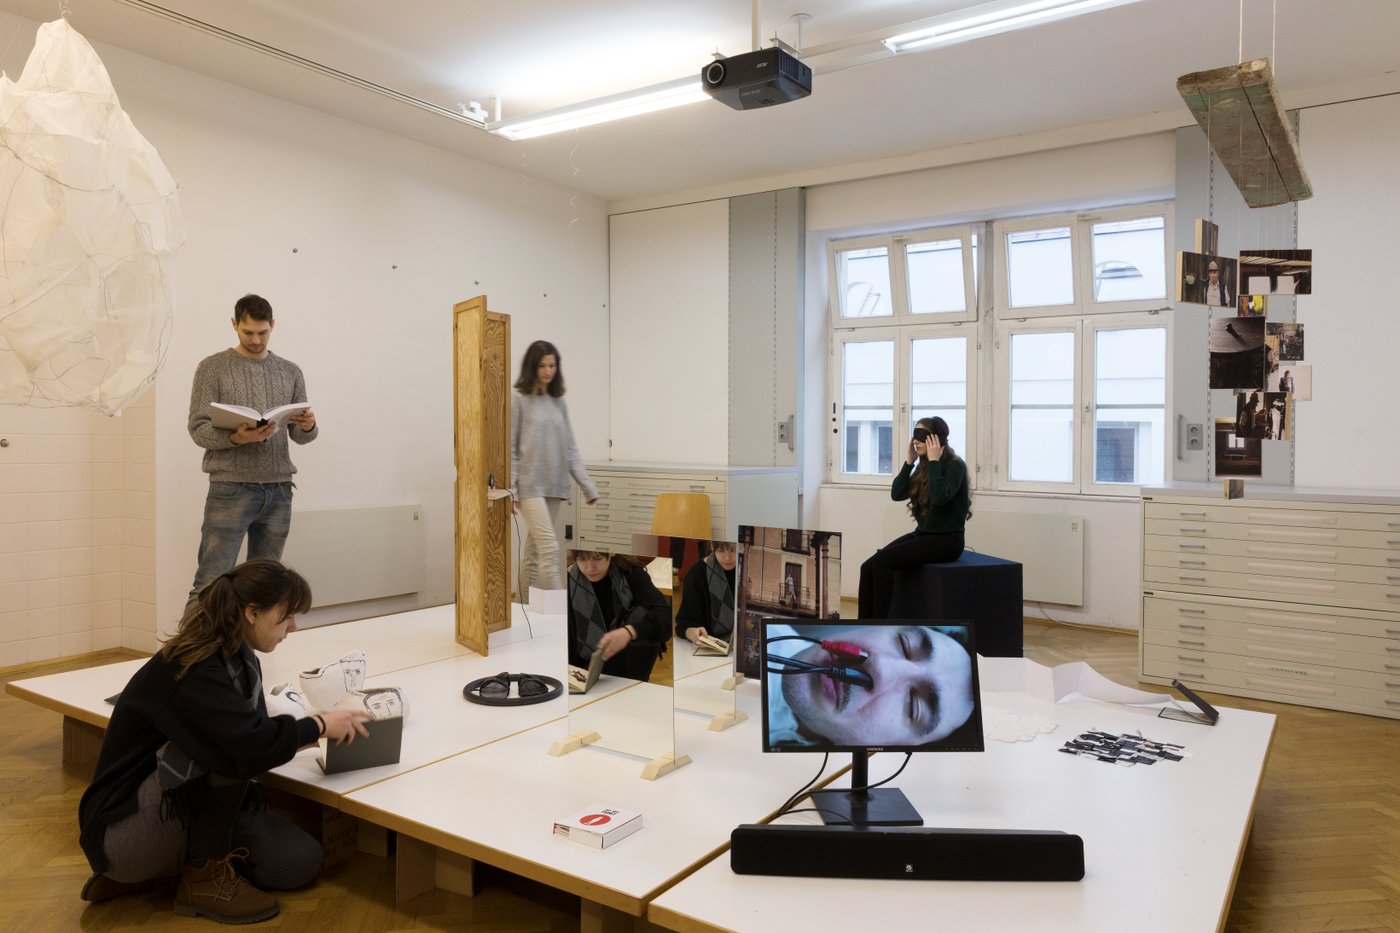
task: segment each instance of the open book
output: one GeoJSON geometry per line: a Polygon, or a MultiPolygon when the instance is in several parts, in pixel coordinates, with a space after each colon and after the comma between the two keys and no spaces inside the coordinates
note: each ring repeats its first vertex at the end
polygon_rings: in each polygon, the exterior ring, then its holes
{"type": "Polygon", "coordinates": [[[697,638],[694,656],[728,656],[731,643],[707,634],[702,634],[697,638]]]}
{"type": "Polygon", "coordinates": [[[271,422],[286,424],[288,418],[312,407],[309,402],[299,402],[282,405],[261,413],[249,407],[211,402],[210,407],[211,422],[214,427],[233,431],[245,424],[251,427],[261,427],[271,422]]]}

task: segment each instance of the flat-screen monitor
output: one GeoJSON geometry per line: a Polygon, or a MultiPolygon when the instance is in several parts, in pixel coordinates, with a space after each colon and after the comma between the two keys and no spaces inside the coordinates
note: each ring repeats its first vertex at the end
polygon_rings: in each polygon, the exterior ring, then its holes
{"type": "Polygon", "coordinates": [[[984,746],[973,624],[964,621],[882,620],[816,623],[787,619],[765,620],[762,635],[763,687],[763,747],[766,752],[853,752],[851,790],[817,791],[812,797],[826,822],[859,825],[922,825],[922,820],[901,792],[892,788],[868,789],[867,758],[872,752],[981,752],[984,746]]]}

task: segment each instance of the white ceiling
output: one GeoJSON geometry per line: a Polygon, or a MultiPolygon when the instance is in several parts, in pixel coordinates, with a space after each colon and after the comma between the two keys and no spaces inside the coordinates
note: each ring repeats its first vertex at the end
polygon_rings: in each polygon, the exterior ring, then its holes
{"type": "MultiPolygon", "coordinates": [[[[118,0],[69,0],[72,26],[94,43],[106,43],[617,202],[639,203],[674,193],[760,188],[764,179],[790,184],[831,178],[833,167],[861,163],[907,164],[931,151],[1092,124],[1154,128],[1190,122],[1174,86],[1178,75],[1241,61],[1241,5],[1230,0],[1147,0],[1028,30],[834,71],[818,70],[810,98],[772,108],[740,113],[714,101],[523,142],[513,142],[199,32],[118,0]]],[[[508,118],[695,74],[715,51],[733,55],[751,48],[751,5],[743,0],[531,0],[516,3],[445,0],[156,0],[160,6],[449,109],[475,99],[491,110],[497,95],[508,118]]],[[[1400,90],[1400,2],[1392,0],[1249,0],[1243,3],[1243,59],[1270,55],[1284,103],[1297,106],[1400,90]]],[[[761,8],[761,35],[799,44],[793,13],[808,12],[800,43],[808,51],[969,6],[965,0],[779,0],[761,8]]],[[[37,22],[56,17],[57,0],[0,0],[0,8],[37,22]]],[[[14,69],[33,40],[21,31],[2,57],[14,69]]]]}

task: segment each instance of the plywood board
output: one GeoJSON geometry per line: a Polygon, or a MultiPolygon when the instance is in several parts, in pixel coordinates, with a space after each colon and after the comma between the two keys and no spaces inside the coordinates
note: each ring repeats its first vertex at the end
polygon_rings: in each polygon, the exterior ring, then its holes
{"type": "Polygon", "coordinates": [[[1208,138],[1212,148],[1250,207],[1263,207],[1307,199],[1313,192],[1301,160],[1291,124],[1281,108],[1267,57],[1225,67],[1182,75],[1177,82],[1178,91],[1208,138]]]}

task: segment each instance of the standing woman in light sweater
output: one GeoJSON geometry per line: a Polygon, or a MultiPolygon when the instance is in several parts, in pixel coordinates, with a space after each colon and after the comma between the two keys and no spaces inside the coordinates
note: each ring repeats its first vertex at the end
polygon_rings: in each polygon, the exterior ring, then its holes
{"type": "Polygon", "coordinates": [[[521,603],[528,603],[530,584],[543,589],[562,589],[564,584],[559,545],[554,530],[562,501],[571,498],[570,476],[577,481],[589,506],[597,501],[598,493],[585,468],[575,442],[563,397],[565,389],[559,352],[551,343],[539,339],[526,348],[512,401],[511,448],[515,511],[525,517],[527,537],[519,570],[518,592],[521,603]]]}

